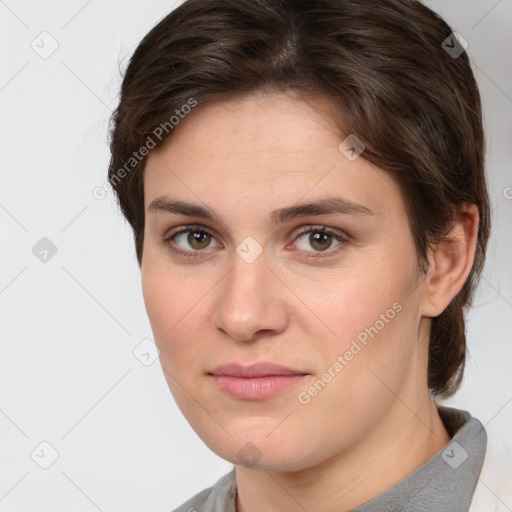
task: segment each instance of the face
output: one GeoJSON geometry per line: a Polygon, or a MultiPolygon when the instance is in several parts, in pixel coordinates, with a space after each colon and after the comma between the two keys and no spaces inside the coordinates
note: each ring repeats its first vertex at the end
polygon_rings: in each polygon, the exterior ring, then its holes
{"type": "Polygon", "coordinates": [[[256,94],[240,99],[197,107],[180,122],[164,145],[149,154],[144,174],[145,223],[142,265],[142,285],[146,307],[167,382],[176,402],[193,429],[216,454],[235,464],[247,463],[259,468],[287,471],[311,467],[363,441],[388,418],[399,395],[413,397],[425,389],[426,352],[419,339],[422,284],[418,279],[416,253],[399,187],[387,173],[364,159],[364,152],[353,161],[338,148],[342,139],[327,116],[331,106],[321,100],[305,103],[288,93],[256,94]],[[242,372],[255,363],[266,363],[256,375],[242,372]],[[235,365],[233,375],[220,375],[220,365],[235,365]],[[268,363],[288,368],[289,372],[269,367],[268,363]]]}

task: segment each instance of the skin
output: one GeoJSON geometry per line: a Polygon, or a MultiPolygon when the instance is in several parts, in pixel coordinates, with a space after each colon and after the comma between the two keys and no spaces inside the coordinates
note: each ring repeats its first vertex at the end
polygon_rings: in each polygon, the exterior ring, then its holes
{"type": "Polygon", "coordinates": [[[240,512],[317,510],[338,512],[358,506],[397,483],[425,463],[450,441],[427,387],[428,342],[431,318],[441,313],[463,285],[473,263],[479,214],[472,204],[456,217],[451,242],[441,242],[431,254],[428,275],[420,274],[412,235],[397,183],[386,172],[360,157],[351,162],[338,149],[341,138],[327,114],[333,107],[324,100],[302,101],[291,93],[255,93],[243,98],[198,107],[183,119],[163,145],[149,154],[144,177],[146,220],[141,269],[144,298],[164,373],[174,398],[190,425],[212,451],[235,465],[238,490],[237,507],[240,512]],[[309,373],[299,385],[264,400],[239,400],[225,395],[207,373],[218,365],[235,361],[244,363],[270,361],[309,373]],[[270,211],[332,195],[341,196],[372,210],[373,214],[326,214],[293,219],[272,227],[270,211]],[[353,340],[398,301],[402,308],[307,405],[296,398],[322,376],[350,347],[353,340]],[[209,207],[222,217],[222,222],[147,209],[154,199],[163,196],[209,207]],[[212,236],[192,245],[187,232],[174,239],[174,246],[199,257],[188,258],[171,253],[172,242],[162,239],[189,224],[201,224],[212,236]],[[248,264],[235,250],[248,235],[254,238],[264,250],[254,262],[248,264]],[[236,453],[249,442],[256,446],[260,459],[253,466],[242,464],[236,453]],[[343,244],[331,236],[323,246],[311,240],[320,225],[348,238],[343,244]],[[298,234],[300,227],[318,228],[312,233],[298,234]]]}

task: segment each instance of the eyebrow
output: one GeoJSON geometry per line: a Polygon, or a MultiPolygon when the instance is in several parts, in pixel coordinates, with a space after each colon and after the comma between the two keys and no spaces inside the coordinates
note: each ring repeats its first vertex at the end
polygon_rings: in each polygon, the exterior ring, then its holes
{"type": "MultiPolygon", "coordinates": [[[[270,213],[270,217],[272,226],[288,221],[292,219],[318,215],[331,214],[360,215],[372,215],[375,213],[369,208],[342,197],[326,197],[313,202],[299,204],[275,210],[270,213]]],[[[201,206],[179,200],[173,200],[165,196],[160,196],[152,201],[148,207],[148,212],[155,212],[160,211],[192,217],[215,220],[225,225],[225,223],[221,216],[207,206],[201,206]]]]}

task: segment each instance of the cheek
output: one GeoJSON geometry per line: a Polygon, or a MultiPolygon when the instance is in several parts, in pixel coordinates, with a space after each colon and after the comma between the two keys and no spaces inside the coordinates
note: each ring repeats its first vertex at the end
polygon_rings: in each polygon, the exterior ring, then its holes
{"type": "MultiPolygon", "coordinates": [[[[329,387],[338,389],[335,400],[349,401],[353,404],[368,402],[372,393],[389,393],[377,377],[382,378],[393,389],[397,388],[411,367],[410,363],[415,356],[418,324],[419,296],[420,290],[415,280],[414,252],[404,251],[402,257],[383,254],[372,263],[356,268],[344,269],[330,287],[326,285],[317,289],[314,294],[308,293],[308,304],[329,328],[329,335],[318,338],[324,341],[317,347],[321,352],[324,370],[336,374],[336,383],[329,387]]],[[[307,291],[305,286],[302,294],[307,291]]]]}
{"type": "Polygon", "coordinates": [[[201,340],[200,331],[205,329],[203,322],[210,317],[201,311],[206,303],[205,298],[212,286],[209,279],[204,279],[186,271],[178,271],[167,264],[163,264],[156,258],[152,258],[148,253],[148,259],[143,263],[142,274],[142,288],[147,313],[156,343],[160,351],[160,357],[163,367],[173,372],[185,372],[187,367],[195,360],[200,348],[196,343],[191,343],[191,340],[201,340]]]}
{"type": "Polygon", "coordinates": [[[184,316],[183,306],[186,301],[186,291],[179,286],[179,280],[174,279],[167,269],[151,253],[151,249],[144,253],[142,268],[142,288],[146,310],[157,345],[164,356],[167,349],[168,341],[173,335],[180,322],[180,318],[184,316]]]}
{"type": "Polygon", "coordinates": [[[311,333],[311,329],[322,330],[331,341],[337,340],[335,349],[343,349],[343,345],[359,335],[363,343],[368,329],[375,325],[379,332],[389,331],[388,325],[398,317],[397,310],[407,299],[412,287],[411,280],[412,270],[404,271],[406,264],[395,263],[382,257],[364,264],[354,265],[336,269],[331,272],[318,275],[314,282],[310,279],[294,278],[294,291],[307,305],[310,311],[314,313],[317,321],[311,322],[311,313],[299,316],[303,322],[302,329],[311,333]],[[396,270],[401,266],[401,271],[396,270]]]}

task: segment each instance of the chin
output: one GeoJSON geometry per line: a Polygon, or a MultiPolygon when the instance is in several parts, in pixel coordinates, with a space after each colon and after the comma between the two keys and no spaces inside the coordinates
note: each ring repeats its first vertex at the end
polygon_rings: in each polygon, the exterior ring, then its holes
{"type": "Polygon", "coordinates": [[[231,438],[224,430],[222,434],[216,432],[215,436],[197,432],[200,437],[210,449],[220,457],[235,465],[260,470],[288,472],[304,469],[316,463],[314,447],[306,443],[300,438],[295,438],[284,428],[277,436],[277,430],[269,435],[278,423],[268,420],[264,422],[260,422],[261,428],[252,428],[243,427],[236,429],[232,424],[225,427],[232,434],[231,438]],[[298,450],[306,449],[309,453],[302,453],[298,450]]]}

